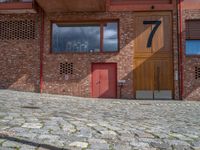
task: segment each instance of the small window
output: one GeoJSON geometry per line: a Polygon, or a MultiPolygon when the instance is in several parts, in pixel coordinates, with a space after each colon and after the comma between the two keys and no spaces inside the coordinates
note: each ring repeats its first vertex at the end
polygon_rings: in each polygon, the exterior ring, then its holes
{"type": "Polygon", "coordinates": [[[200,21],[198,20],[188,20],[190,21],[186,21],[186,55],[200,55],[200,27],[199,29],[200,25],[200,21]]]}
{"type": "Polygon", "coordinates": [[[118,23],[116,22],[110,22],[104,23],[106,22],[98,23],[53,23],[52,26],[52,51],[56,53],[69,52],[73,52],[77,53],[84,52],[114,52],[118,51],[118,23]]]}
{"type": "Polygon", "coordinates": [[[189,55],[200,55],[200,40],[186,40],[186,54],[189,55]]]}
{"type": "Polygon", "coordinates": [[[103,44],[104,42],[103,49],[105,51],[118,51],[118,25],[115,23],[106,23],[104,26],[104,33],[103,44]]]}

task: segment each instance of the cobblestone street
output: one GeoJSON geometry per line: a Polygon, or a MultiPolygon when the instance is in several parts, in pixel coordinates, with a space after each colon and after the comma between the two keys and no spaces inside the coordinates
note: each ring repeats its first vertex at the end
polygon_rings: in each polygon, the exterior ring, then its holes
{"type": "Polygon", "coordinates": [[[91,99],[43,94],[43,95],[32,93],[17,92],[5,90],[0,90],[0,150],[9,150],[13,149],[18,150],[55,150],[59,149],[68,150],[138,150],[191,150],[200,150],[200,102],[167,101],[141,101],[121,100],[91,99]]]}

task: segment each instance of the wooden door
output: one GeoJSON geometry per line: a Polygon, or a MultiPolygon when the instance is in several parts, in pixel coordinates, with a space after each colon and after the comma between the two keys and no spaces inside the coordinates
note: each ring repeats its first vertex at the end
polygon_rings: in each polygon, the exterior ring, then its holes
{"type": "Polygon", "coordinates": [[[92,97],[97,98],[116,98],[117,94],[117,73],[116,75],[117,69],[116,64],[112,63],[104,63],[102,64],[92,64],[92,97]]]}
{"type": "Polygon", "coordinates": [[[136,98],[143,99],[141,98],[150,99],[163,99],[172,98],[173,88],[173,76],[172,41],[172,28],[171,13],[167,12],[153,12],[149,13],[138,13],[135,17],[135,32],[136,32],[134,41],[135,43],[134,52],[135,52],[133,60],[134,62],[134,86],[136,98]]]}

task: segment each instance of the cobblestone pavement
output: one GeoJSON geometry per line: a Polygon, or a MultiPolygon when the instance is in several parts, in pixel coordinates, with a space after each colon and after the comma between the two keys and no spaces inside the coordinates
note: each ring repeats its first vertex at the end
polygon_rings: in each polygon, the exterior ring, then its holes
{"type": "Polygon", "coordinates": [[[200,150],[200,102],[165,101],[141,101],[119,100],[102,100],[70,97],[66,96],[47,95],[47,94],[42,95],[31,93],[17,92],[5,90],[0,90],[0,150],[57,150],[82,150],[155,150],[159,149],[166,150],[194,150],[200,150]]]}

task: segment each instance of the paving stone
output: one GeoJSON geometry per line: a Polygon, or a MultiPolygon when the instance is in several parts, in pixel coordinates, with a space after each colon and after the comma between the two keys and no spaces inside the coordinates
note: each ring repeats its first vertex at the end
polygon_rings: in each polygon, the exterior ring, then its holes
{"type": "Polygon", "coordinates": [[[156,142],[151,142],[150,145],[155,148],[165,150],[172,150],[172,148],[169,144],[160,142],[158,142],[154,141],[156,142]]]}
{"type": "Polygon", "coordinates": [[[63,131],[64,131],[68,133],[75,133],[77,131],[75,127],[76,126],[74,126],[70,124],[66,124],[64,125],[63,126],[63,131]]]}
{"type": "Polygon", "coordinates": [[[174,137],[180,140],[187,141],[191,141],[191,138],[189,138],[181,134],[173,133],[169,135],[173,137],[174,137]]]}
{"type": "Polygon", "coordinates": [[[10,141],[6,141],[2,143],[3,148],[4,147],[13,148],[20,148],[21,146],[22,145],[16,142],[10,141]]]}
{"type": "Polygon", "coordinates": [[[74,142],[68,145],[72,147],[86,148],[88,147],[88,143],[84,142],[74,142]]]}
{"type": "Polygon", "coordinates": [[[91,138],[92,136],[92,130],[88,128],[81,128],[80,131],[77,136],[80,137],[91,138]]]}
{"type": "Polygon", "coordinates": [[[131,150],[132,149],[131,146],[127,145],[118,144],[114,146],[114,149],[117,150],[131,150]]]}
{"type": "Polygon", "coordinates": [[[134,133],[137,134],[135,135],[141,138],[154,138],[154,136],[152,134],[139,131],[138,131],[134,133]]]}
{"type": "Polygon", "coordinates": [[[196,150],[200,150],[200,140],[198,141],[193,143],[193,148],[196,150]]]}
{"type": "Polygon", "coordinates": [[[163,141],[165,142],[172,146],[186,146],[190,147],[190,144],[184,141],[178,140],[167,140],[169,139],[163,141]]]}
{"type": "Polygon", "coordinates": [[[102,137],[102,138],[109,139],[115,139],[117,135],[117,133],[113,131],[101,131],[102,137]]]}
{"type": "Polygon", "coordinates": [[[138,139],[140,143],[141,142],[142,142],[150,144],[153,143],[163,143],[161,142],[162,140],[161,139],[157,139],[153,138],[155,139],[149,138],[140,138],[138,139]]]}
{"type": "Polygon", "coordinates": [[[20,150],[36,150],[37,148],[37,147],[26,145],[24,144],[23,146],[22,144],[20,150]]]}
{"type": "Polygon", "coordinates": [[[27,128],[36,129],[42,128],[43,125],[40,123],[26,123],[22,125],[23,128],[27,128]]]}
{"type": "Polygon", "coordinates": [[[87,125],[87,126],[92,127],[94,127],[98,125],[96,124],[90,123],[88,124],[87,125]]]}
{"type": "Polygon", "coordinates": [[[12,148],[4,147],[0,147],[0,150],[16,150],[16,148],[12,148]]]}
{"type": "Polygon", "coordinates": [[[39,135],[45,134],[49,134],[49,130],[41,129],[34,128],[33,130],[32,128],[28,130],[30,131],[28,132],[33,133],[39,135]]]}
{"type": "Polygon", "coordinates": [[[109,149],[110,145],[104,140],[100,139],[89,139],[88,141],[90,145],[90,148],[93,149],[104,150],[109,149]]]}
{"type": "Polygon", "coordinates": [[[129,134],[122,133],[124,134],[120,134],[122,135],[119,137],[121,141],[126,141],[124,142],[128,141],[126,142],[132,142],[130,141],[135,140],[135,136],[136,135],[132,134],[127,133],[129,134]]]}
{"type": "Polygon", "coordinates": [[[149,149],[150,147],[150,145],[148,143],[140,142],[137,140],[132,140],[130,143],[130,145],[136,148],[143,149],[149,149]]]}
{"type": "Polygon", "coordinates": [[[184,135],[192,139],[196,139],[200,138],[200,137],[194,134],[186,134],[184,135]]]}
{"type": "MultiPolygon", "coordinates": [[[[123,150],[156,150],[158,149],[163,150],[191,150],[200,150],[200,116],[200,102],[162,101],[150,101],[116,100],[102,100],[100,101],[95,99],[81,98],[66,96],[53,95],[32,93],[18,92],[7,90],[0,90],[0,150],[5,149],[11,149],[6,146],[21,147],[22,150],[34,150],[34,147],[20,143],[4,140],[7,138],[16,138],[35,143],[36,145],[43,144],[54,146],[59,149],[80,150],[84,149],[91,150],[106,150],[110,149],[123,150]],[[21,106],[40,106],[40,109],[34,110],[26,109],[22,109],[21,106]]],[[[45,150],[41,146],[39,150],[45,150]]]]}
{"type": "Polygon", "coordinates": [[[61,137],[54,135],[41,135],[37,137],[39,138],[37,139],[45,140],[49,140],[53,141],[59,139],[61,137]]]}
{"type": "Polygon", "coordinates": [[[184,145],[175,145],[174,144],[173,149],[178,150],[192,150],[190,146],[184,145]]]}
{"type": "Polygon", "coordinates": [[[36,149],[38,150],[50,150],[47,148],[40,147],[38,148],[36,149]]]}
{"type": "Polygon", "coordinates": [[[0,131],[6,130],[10,128],[10,126],[4,126],[0,125],[0,131]]]}
{"type": "Polygon", "coordinates": [[[0,144],[1,144],[7,140],[4,139],[0,139],[0,144]]]}

